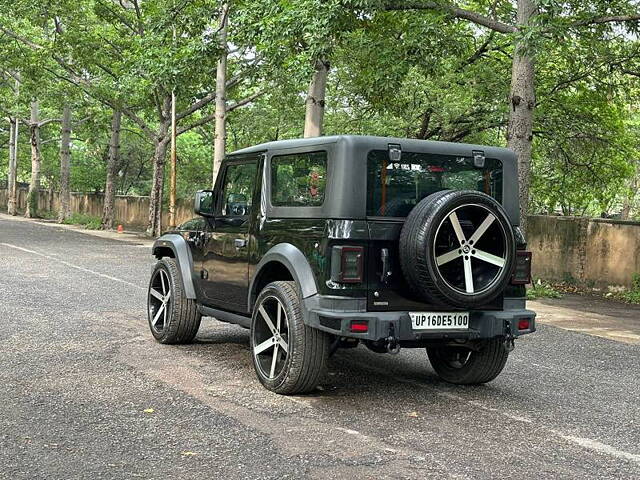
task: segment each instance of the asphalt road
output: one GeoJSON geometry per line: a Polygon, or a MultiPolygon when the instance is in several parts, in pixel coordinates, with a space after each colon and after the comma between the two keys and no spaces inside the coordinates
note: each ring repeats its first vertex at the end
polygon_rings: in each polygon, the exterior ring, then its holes
{"type": "Polygon", "coordinates": [[[148,331],[145,313],[145,294],[152,261],[148,246],[89,236],[75,231],[0,217],[0,479],[133,478],[471,478],[640,478],[640,346],[541,324],[537,333],[519,341],[499,379],[483,387],[457,387],[440,382],[429,366],[424,350],[403,350],[398,356],[376,355],[362,347],[338,352],[330,361],[330,371],[318,393],[286,398],[264,390],[253,376],[246,329],[205,319],[195,345],[176,347],[157,344],[148,331]]]}

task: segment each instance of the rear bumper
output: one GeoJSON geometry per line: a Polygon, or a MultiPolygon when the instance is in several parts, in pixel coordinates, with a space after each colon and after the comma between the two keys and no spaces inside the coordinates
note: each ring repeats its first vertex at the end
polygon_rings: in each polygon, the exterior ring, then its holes
{"type": "Polygon", "coordinates": [[[509,336],[509,332],[514,338],[536,331],[535,312],[524,308],[524,300],[510,303],[504,311],[470,311],[470,324],[468,329],[460,330],[413,330],[408,311],[378,312],[366,311],[366,299],[348,298],[315,295],[304,300],[305,306],[305,322],[310,326],[337,336],[375,341],[385,339],[392,333],[400,342],[427,342],[431,340],[475,340],[509,336]],[[358,333],[350,331],[353,320],[367,322],[367,332],[358,333]],[[518,322],[523,319],[529,320],[529,328],[525,330],[518,330],[518,322]]]}

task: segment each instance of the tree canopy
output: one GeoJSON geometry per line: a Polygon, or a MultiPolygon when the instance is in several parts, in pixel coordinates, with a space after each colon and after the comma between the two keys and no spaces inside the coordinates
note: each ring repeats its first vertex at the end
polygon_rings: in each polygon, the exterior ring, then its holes
{"type": "Polygon", "coordinates": [[[0,126],[0,178],[8,177],[12,125],[18,124],[17,179],[29,184],[35,164],[30,132],[35,128],[30,114],[32,102],[37,99],[42,188],[60,189],[61,179],[60,158],[61,122],[65,106],[72,111],[70,188],[74,191],[105,192],[114,112],[122,113],[114,178],[116,194],[151,195],[158,209],[150,213],[150,225],[168,196],[166,158],[170,146],[172,94],[176,97],[178,197],[187,198],[197,190],[210,187],[213,158],[216,87],[216,70],[225,64],[224,112],[226,152],[274,139],[301,137],[306,131],[305,103],[321,104],[322,134],[369,134],[509,146],[525,157],[532,170],[525,180],[530,201],[528,212],[573,215],[617,215],[640,218],[640,42],[638,38],[640,11],[635,1],[483,0],[453,1],[349,0],[232,0],[224,4],[213,0],[60,0],[0,0],[0,111],[4,120],[0,126]],[[309,86],[318,79],[318,61],[325,67],[326,93],[309,86]],[[523,107],[523,117],[513,114],[523,107]]]}

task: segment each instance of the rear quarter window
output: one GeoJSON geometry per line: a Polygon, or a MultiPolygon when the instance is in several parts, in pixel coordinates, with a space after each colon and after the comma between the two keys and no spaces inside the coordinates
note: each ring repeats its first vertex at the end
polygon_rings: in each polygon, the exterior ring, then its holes
{"type": "Polygon", "coordinates": [[[310,207],[323,205],[325,197],[327,170],[327,152],[300,153],[296,154],[275,156],[271,160],[271,203],[275,206],[292,206],[310,207]]]}

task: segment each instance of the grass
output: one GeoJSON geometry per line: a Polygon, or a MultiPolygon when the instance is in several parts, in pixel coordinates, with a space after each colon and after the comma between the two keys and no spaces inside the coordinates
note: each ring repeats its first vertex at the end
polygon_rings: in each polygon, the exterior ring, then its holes
{"type": "Polygon", "coordinates": [[[551,284],[544,282],[539,278],[533,285],[532,287],[527,290],[527,300],[534,300],[542,298],[562,298],[562,294],[555,288],[551,284]]]}
{"type": "Polygon", "coordinates": [[[78,225],[90,230],[99,230],[101,226],[101,218],[97,216],[90,215],[78,213],[74,213],[67,219],[62,223],[73,225],[78,225]]]}
{"type": "Polygon", "coordinates": [[[619,299],[629,303],[636,304],[640,304],[640,273],[635,273],[632,278],[632,285],[631,289],[623,292],[618,293],[614,296],[619,299]]]}

